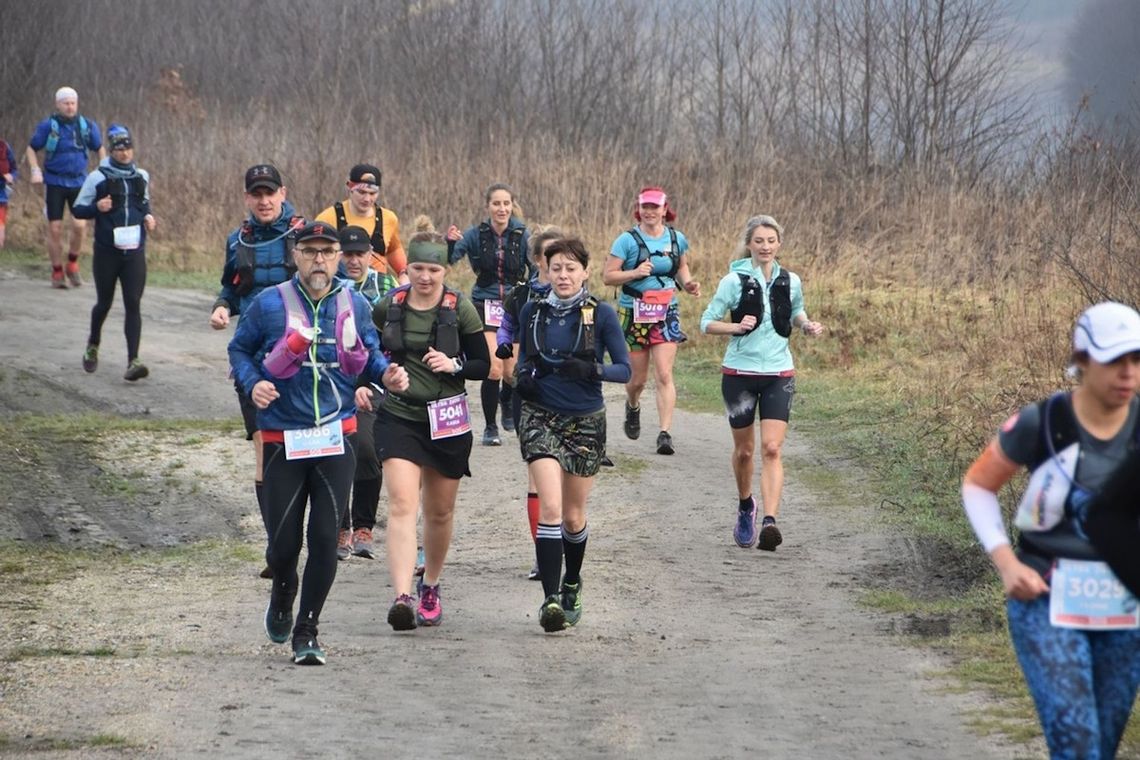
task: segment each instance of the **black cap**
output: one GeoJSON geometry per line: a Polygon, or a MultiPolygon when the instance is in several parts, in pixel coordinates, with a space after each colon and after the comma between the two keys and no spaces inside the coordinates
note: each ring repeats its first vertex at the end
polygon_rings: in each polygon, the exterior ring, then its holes
{"type": "Polygon", "coordinates": [[[371,250],[371,242],[368,234],[365,229],[355,225],[349,225],[341,229],[339,235],[339,240],[342,251],[349,252],[367,252],[371,250]]]}
{"type": "Polygon", "coordinates": [[[296,238],[297,242],[317,239],[332,242],[339,242],[338,232],[334,226],[324,222],[313,222],[308,224],[299,231],[296,238]]]}
{"type": "Polygon", "coordinates": [[[381,173],[380,169],[372,165],[366,164],[359,164],[350,169],[349,182],[360,182],[374,184],[379,187],[381,184],[381,173]]]}
{"type": "Polygon", "coordinates": [[[279,172],[274,166],[267,164],[259,164],[249,168],[245,175],[245,191],[249,192],[258,187],[264,187],[275,191],[284,185],[279,172]]]}

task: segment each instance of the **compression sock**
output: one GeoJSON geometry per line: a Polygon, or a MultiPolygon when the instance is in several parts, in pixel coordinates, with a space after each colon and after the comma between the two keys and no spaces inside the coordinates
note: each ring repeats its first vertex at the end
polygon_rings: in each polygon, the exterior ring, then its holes
{"type": "Polygon", "coordinates": [[[539,520],[539,502],[537,493],[528,491],[526,501],[528,519],[532,541],[536,541],[537,531],[539,520]]]}
{"type": "Polygon", "coordinates": [[[562,568],[563,543],[561,526],[539,523],[537,527],[536,554],[545,597],[558,593],[560,586],[560,576],[562,568]]]}
{"type": "Polygon", "coordinates": [[[513,394],[513,386],[504,381],[501,388],[500,397],[501,402],[504,408],[510,408],[513,394]]]}
{"type": "Polygon", "coordinates": [[[570,533],[563,523],[562,530],[563,548],[565,555],[565,571],[564,582],[576,584],[580,581],[580,571],[582,566],[588,535],[588,524],[583,526],[578,533],[570,533]]]}
{"type": "Polygon", "coordinates": [[[500,381],[496,380],[483,380],[481,386],[481,402],[485,420],[486,427],[497,427],[497,416],[499,400],[499,387],[500,381]]]}
{"type": "Polygon", "coordinates": [[[742,512],[749,511],[752,507],[752,496],[751,495],[739,500],[739,510],[742,512]]]}

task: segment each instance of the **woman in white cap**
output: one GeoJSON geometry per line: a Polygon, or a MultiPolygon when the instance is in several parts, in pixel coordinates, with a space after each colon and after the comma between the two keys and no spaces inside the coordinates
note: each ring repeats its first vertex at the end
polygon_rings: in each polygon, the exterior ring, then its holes
{"type": "Polygon", "coordinates": [[[1074,333],[1071,372],[1078,378],[1075,389],[1026,406],[1009,418],[965,475],[961,493],[968,518],[998,572],[1005,590],[1010,636],[1040,719],[1052,758],[1114,758],[1140,684],[1140,614],[1135,598],[1128,594],[1086,535],[1090,504],[1138,444],[1140,409],[1140,314],[1122,303],[1106,302],[1090,307],[1078,319],[1074,333]],[[1021,536],[1016,550],[1011,546],[996,494],[1024,466],[1031,474],[1015,518],[1021,536]]]}
{"type": "Polygon", "coordinates": [[[637,225],[620,234],[613,243],[603,269],[603,284],[621,287],[618,312],[630,353],[632,377],[626,387],[624,433],[633,441],[640,437],[640,397],[647,383],[650,359],[654,365],[655,393],[660,431],[656,440],[657,454],[672,455],[674,450],[671,426],[676,400],[673,371],[678,345],[688,339],[681,329],[676,291],[680,289],[693,296],[700,296],[700,286],[690,273],[687,253],[689,245],[684,235],[669,224],[677,217],[661,187],[643,187],[639,193],[632,213],[637,225]]]}

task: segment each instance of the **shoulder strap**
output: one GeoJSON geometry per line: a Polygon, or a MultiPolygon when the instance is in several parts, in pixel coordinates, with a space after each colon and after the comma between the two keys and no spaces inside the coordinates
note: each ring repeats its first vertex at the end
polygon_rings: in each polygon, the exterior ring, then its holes
{"type": "Polygon", "coordinates": [[[338,231],[347,226],[347,220],[344,208],[344,204],[340,201],[334,202],[334,211],[336,218],[336,224],[338,231]]]}
{"type": "Polygon", "coordinates": [[[60,136],[60,125],[56,118],[53,116],[49,118],[49,134],[45,143],[44,149],[45,153],[45,160],[49,160],[53,156],[57,149],[60,136]]]}
{"type": "Polygon", "coordinates": [[[377,206],[375,210],[375,220],[374,229],[371,237],[370,244],[374,252],[380,255],[384,255],[386,251],[386,246],[383,231],[383,217],[381,207],[377,206]]]}
{"type": "Polygon", "coordinates": [[[290,279],[275,286],[281,296],[285,310],[286,326],[297,323],[305,327],[311,326],[308,312],[304,307],[290,279]]]}

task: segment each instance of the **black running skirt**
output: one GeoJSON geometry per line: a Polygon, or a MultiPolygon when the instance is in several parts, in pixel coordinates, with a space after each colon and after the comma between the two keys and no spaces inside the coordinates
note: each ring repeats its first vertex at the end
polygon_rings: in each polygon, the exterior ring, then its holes
{"type": "Polygon", "coordinates": [[[412,421],[393,415],[381,408],[377,415],[374,429],[376,454],[381,462],[391,459],[404,459],[423,467],[428,467],[451,479],[458,479],[470,475],[469,462],[473,438],[470,432],[458,436],[431,441],[429,425],[426,420],[421,422],[412,421]]]}

